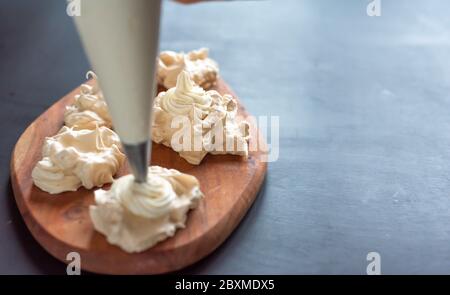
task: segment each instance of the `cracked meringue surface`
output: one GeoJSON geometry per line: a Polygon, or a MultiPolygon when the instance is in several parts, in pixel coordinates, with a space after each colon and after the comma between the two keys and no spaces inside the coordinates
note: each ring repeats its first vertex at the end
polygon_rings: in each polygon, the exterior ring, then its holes
{"type": "Polygon", "coordinates": [[[177,77],[182,71],[187,71],[194,82],[195,83],[205,89],[209,89],[215,84],[218,77],[219,71],[218,65],[215,61],[208,57],[209,53],[209,49],[205,48],[199,48],[201,49],[191,51],[187,53],[182,52],[178,53],[173,51],[162,51],[158,58],[158,68],[157,73],[158,83],[168,89],[173,87],[176,85],[177,77]]]}
{"type": "Polygon", "coordinates": [[[81,85],[80,93],[75,96],[75,102],[71,105],[66,107],[66,110],[64,114],[64,122],[66,126],[71,127],[77,130],[84,129],[95,129],[97,125],[112,128],[112,122],[109,114],[107,105],[104,99],[102,92],[99,88],[96,74],[90,70],[86,75],[87,80],[92,77],[94,81],[92,86],[87,84],[81,85]]]}
{"type": "Polygon", "coordinates": [[[200,190],[198,180],[193,176],[185,174],[173,169],[168,169],[157,166],[149,166],[147,183],[138,183],[134,181],[134,176],[130,174],[116,179],[108,191],[101,189],[95,191],[95,205],[90,206],[90,215],[96,230],[105,235],[108,242],[119,247],[129,253],[143,251],[174,235],[177,229],[185,227],[188,211],[196,207],[203,195],[200,190]]]}
{"type": "Polygon", "coordinates": [[[42,158],[36,165],[32,171],[32,177],[36,186],[43,190],[52,194],[56,194],[66,191],[74,191],[83,186],[88,189],[95,187],[99,187],[106,183],[112,182],[114,176],[125,159],[125,155],[119,149],[120,143],[119,138],[116,133],[104,126],[96,128],[92,130],[88,129],[78,130],[65,126],[54,136],[46,137],[42,152],[42,158]]]}
{"type": "Polygon", "coordinates": [[[208,152],[215,154],[233,154],[248,157],[249,125],[246,121],[237,121],[237,101],[230,95],[221,95],[215,90],[206,91],[193,83],[188,72],[184,71],[178,75],[176,87],[171,88],[165,92],[161,92],[156,98],[153,109],[152,140],[170,147],[178,152],[180,156],[192,164],[198,165],[208,152]]]}

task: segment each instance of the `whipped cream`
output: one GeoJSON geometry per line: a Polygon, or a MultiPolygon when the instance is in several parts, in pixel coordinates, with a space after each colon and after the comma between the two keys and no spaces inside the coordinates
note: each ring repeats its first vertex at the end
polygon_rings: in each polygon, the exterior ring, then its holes
{"type": "Polygon", "coordinates": [[[192,80],[198,85],[206,89],[211,88],[216,82],[219,70],[218,65],[215,61],[208,57],[209,51],[207,48],[199,48],[201,49],[191,51],[186,54],[182,52],[178,53],[173,51],[162,51],[159,56],[158,63],[159,64],[157,73],[158,83],[168,89],[173,87],[176,85],[177,77],[183,70],[188,72],[192,80]]]}
{"type": "Polygon", "coordinates": [[[113,182],[113,176],[118,170],[124,160],[125,156],[119,149],[120,143],[119,138],[115,132],[104,126],[93,129],[76,130],[65,126],[54,136],[46,137],[42,152],[43,158],[37,163],[32,172],[32,177],[36,186],[43,190],[52,194],[56,194],[66,191],[76,191],[81,185],[89,189],[93,187],[99,187],[106,183],[113,182]]]}
{"type": "Polygon", "coordinates": [[[221,96],[218,92],[213,90],[207,91],[194,84],[188,72],[183,71],[178,75],[176,87],[170,88],[167,92],[162,92],[156,97],[153,109],[152,140],[157,143],[161,143],[179,152],[180,156],[192,164],[198,165],[208,152],[215,154],[233,154],[248,157],[249,125],[246,121],[238,122],[237,117],[237,101],[230,95],[221,96]],[[179,144],[180,131],[184,132],[182,138],[183,143],[179,144]],[[182,123],[181,130],[177,123],[182,123]]]}
{"type": "Polygon", "coordinates": [[[173,169],[168,169],[157,166],[149,166],[147,183],[136,183],[132,174],[115,179],[109,191],[100,189],[95,192],[95,205],[90,206],[90,215],[96,230],[105,235],[108,242],[118,246],[127,252],[141,252],[153,246],[157,243],[169,237],[173,236],[178,228],[184,228],[187,217],[187,212],[197,206],[199,199],[203,197],[198,180],[193,176],[185,174],[173,169]]]}
{"type": "Polygon", "coordinates": [[[93,78],[93,85],[83,84],[80,88],[80,93],[75,96],[75,102],[71,105],[66,107],[66,110],[64,114],[64,121],[66,126],[71,127],[77,130],[84,129],[95,129],[97,125],[100,126],[112,127],[112,123],[105,100],[101,91],[99,88],[96,74],[90,70],[86,75],[86,79],[93,78]]]}

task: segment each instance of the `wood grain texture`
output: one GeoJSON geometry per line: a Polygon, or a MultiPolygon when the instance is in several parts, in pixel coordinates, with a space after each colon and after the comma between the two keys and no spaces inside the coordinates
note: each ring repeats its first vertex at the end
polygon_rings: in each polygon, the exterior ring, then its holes
{"type": "MultiPolygon", "coordinates": [[[[81,188],[75,192],[67,192],[57,195],[51,195],[34,186],[31,176],[32,169],[41,158],[41,149],[45,137],[55,135],[63,124],[63,113],[66,105],[71,103],[75,94],[79,92],[77,88],[57,102],[31,124],[20,137],[13,152],[11,162],[11,179],[16,202],[28,228],[34,237],[51,255],[66,263],[66,255],[73,250],[81,254],[81,269],[98,273],[113,274],[151,274],[164,273],[178,270],[199,260],[213,251],[227,238],[243,217],[255,199],[262,183],[267,169],[267,163],[262,161],[263,153],[259,151],[251,151],[247,160],[232,155],[207,155],[199,167],[188,163],[169,148],[153,143],[151,164],[174,169],[196,176],[200,180],[201,189],[205,195],[198,207],[189,213],[186,228],[178,230],[174,236],[141,253],[130,254],[108,243],[103,235],[95,231],[89,216],[88,209],[94,202],[93,190],[81,188]]],[[[236,96],[223,80],[219,80],[215,90],[222,94],[228,93],[236,96]]],[[[259,131],[253,126],[251,130],[251,140],[256,140],[259,131]]],[[[239,102],[239,116],[245,118],[248,114],[239,102]]],[[[126,163],[119,171],[117,176],[128,174],[128,168],[126,163]]]]}

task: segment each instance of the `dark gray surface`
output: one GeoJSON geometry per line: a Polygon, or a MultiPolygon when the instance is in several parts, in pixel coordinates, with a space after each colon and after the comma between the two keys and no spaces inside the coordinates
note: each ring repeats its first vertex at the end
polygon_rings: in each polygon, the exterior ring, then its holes
{"type": "MultiPolygon", "coordinates": [[[[366,15],[367,1],[310,0],[215,3],[198,4],[188,7],[166,2],[164,10],[161,49],[188,50],[202,46],[210,47],[212,56],[220,62],[222,74],[254,115],[280,115],[280,159],[270,164],[266,182],[255,204],[233,235],[214,254],[182,272],[206,274],[272,274],[365,274],[367,252],[378,251],[382,259],[382,274],[450,273],[450,22],[448,1],[382,1],[382,17],[371,18],[366,15]]],[[[9,182],[10,153],[18,137],[28,124],[55,101],[82,82],[89,67],[70,18],[65,13],[64,0],[8,1],[0,0],[0,117],[2,127],[0,141],[0,273],[26,274],[65,273],[65,266],[48,255],[33,239],[23,223],[15,205],[9,182]]]]}

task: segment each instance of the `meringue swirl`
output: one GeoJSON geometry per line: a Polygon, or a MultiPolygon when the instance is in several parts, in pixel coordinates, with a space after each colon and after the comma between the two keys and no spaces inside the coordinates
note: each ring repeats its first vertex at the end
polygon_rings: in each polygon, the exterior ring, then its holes
{"type": "Polygon", "coordinates": [[[105,235],[109,243],[119,246],[126,252],[140,252],[173,235],[178,228],[184,227],[189,209],[195,208],[203,195],[199,188],[198,180],[194,177],[177,171],[156,166],[150,166],[146,183],[135,183],[133,175],[127,175],[115,180],[110,190],[106,191],[101,189],[95,191],[95,205],[90,206],[90,215],[96,230],[105,235]]]}
{"type": "Polygon", "coordinates": [[[215,61],[208,57],[209,49],[205,48],[199,48],[201,49],[191,51],[186,54],[183,52],[179,53],[172,51],[162,51],[159,56],[158,61],[159,66],[157,73],[158,83],[162,85],[168,89],[173,87],[176,85],[177,77],[182,71],[186,71],[189,73],[190,77],[195,83],[203,88],[208,89],[212,87],[216,82],[219,74],[219,69],[218,65],[215,61]]]}
{"type": "Polygon", "coordinates": [[[170,211],[170,207],[176,196],[170,183],[162,177],[155,174],[148,173],[148,178],[146,183],[135,183],[134,178],[130,175],[126,178],[123,179],[124,187],[130,187],[127,189],[121,190],[121,199],[124,206],[134,214],[146,218],[157,218],[168,213],[170,211]]]}
{"type": "Polygon", "coordinates": [[[75,191],[78,187],[83,186],[89,189],[96,186],[98,187],[113,181],[113,176],[118,170],[124,160],[125,156],[119,149],[120,143],[119,138],[115,132],[106,127],[97,127],[93,130],[84,129],[78,130],[64,126],[55,136],[47,137],[44,144],[42,153],[43,159],[37,163],[32,172],[32,177],[36,186],[52,194],[56,194],[65,191],[75,191]]]}
{"type": "Polygon", "coordinates": [[[57,166],[51,161],[49,157],[45,157],[37,163],[35,167],[32,171],[32,177],[34,182],[36,186],[45,191],[49,192],[53,194],[60,193],[66,191],[76,191],[81,185],[79,178],[73,175],[67,175],[57,166]]]}
{"type": "Polygon", "coordinates": [[[161,92],[156,98],[153,109],[152,138],[154,142],[163,144],[177,151],[181,157],[191,164],[198,165],[207,154],[231,154],[248,157],[249,125],[246,121],[237,119],[238,103],[231,95],[226,94],[222,96],[215,90],[206,91],[194,84],[188,72],[182,71],[178,76],[176,86],[165,92],[161,92]]]}
{"type": "Polygon", "coordinates": [[[194,85],[187,72],[183,71],[178,75],[176,87],[170,89],[160,98],[159,103],[163,110],[169,113],[177,115],[188,115],[195,108],[196,108],[202,111],[207,111],[211,104],[212,99],[201,87],[194,85]]]}
{"type": "Polygon", "coordinates": [[[112,121],[109,113],[108,108],[101,91],[99,88],[96,74],[90,70],[86,75],[86,79],[93,78],[93,85],[83,84],[80,88],[80,93],[75,96],[75,100],[73,104],[69,106],[67,106],[64,115],[64,121],[66,126],[76,129],[95,129],[97,125],[100,126],[112,127],[112,121]]]}

